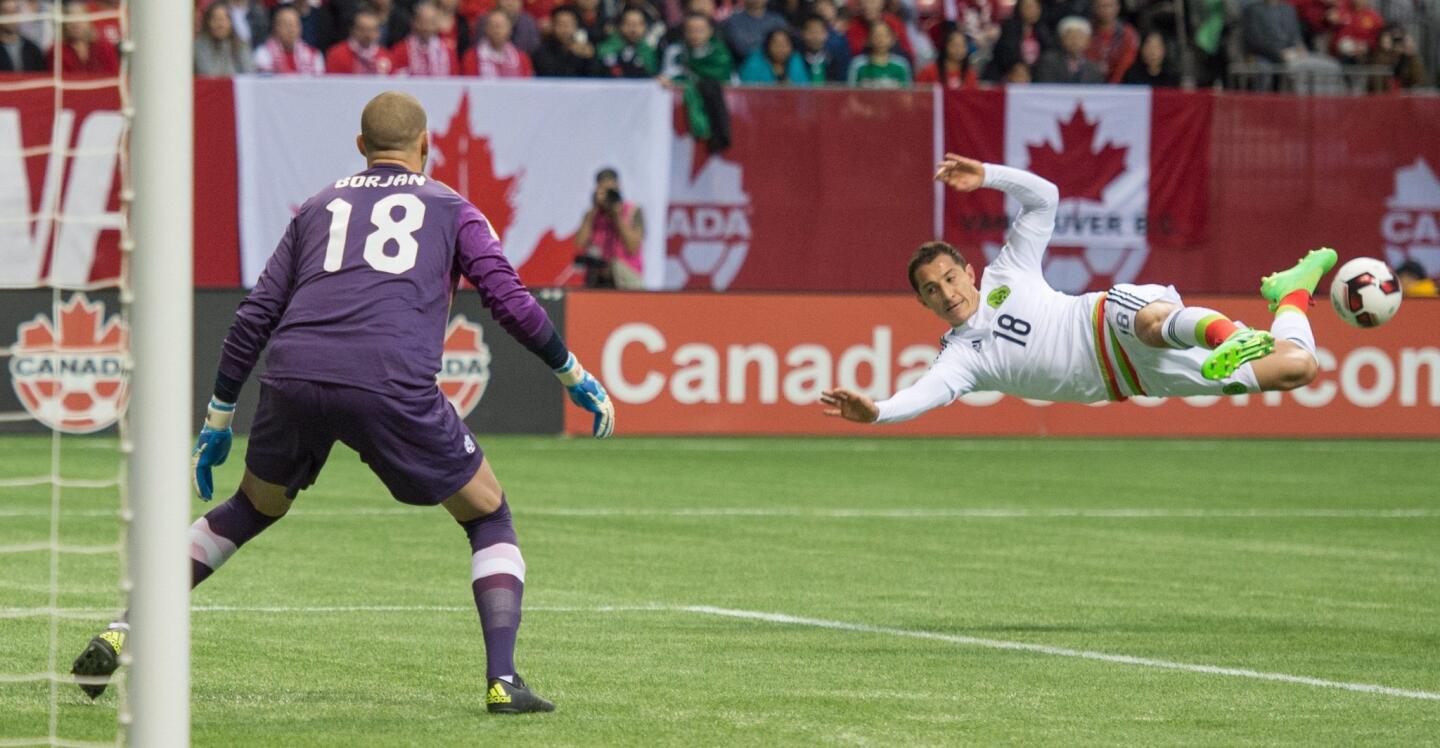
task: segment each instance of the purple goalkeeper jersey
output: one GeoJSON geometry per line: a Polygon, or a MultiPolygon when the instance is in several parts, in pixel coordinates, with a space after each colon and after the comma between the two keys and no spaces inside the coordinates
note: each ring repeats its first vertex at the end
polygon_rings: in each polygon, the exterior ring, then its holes
{"type": "Polygon", "coordinates": [[[461,275],[476,286],[484,304],[504,329],[554,368],[563,365],[569,353],[549,319],[505,257],[498,237],[479,210],[444,184],[394,164],[379,164],[324,189],[306,202],[292,220],[254,288],[240,306],[225,342],[217,379],[217,395],[233,388],[232,400],[268,344],[266,380],[293,379],[340,384],[391,395],[406,396],[435,390],[452,298],[461,275]]]}

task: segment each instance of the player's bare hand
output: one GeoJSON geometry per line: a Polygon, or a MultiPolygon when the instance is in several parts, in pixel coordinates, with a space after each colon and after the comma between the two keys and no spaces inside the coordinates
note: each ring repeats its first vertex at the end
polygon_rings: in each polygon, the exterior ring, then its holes
{"type": "Polygon", "coordinates": [[[969,192],[978,189],[982,186],[985,175],[984,164],[977,160],[951,153],[947,153],[944,159],[936,167],[934,179],[959,192],[969,192]]]}
{"type": "Polygon", "coordinates": [[[878,419],[879,409],[871,399],[854,391],[842,388],[822,391],[821,403],[828,407],[823,411],[825,415],[833,417],[840,417],[850,421],[861,423],[873,423],[878,419]]]}

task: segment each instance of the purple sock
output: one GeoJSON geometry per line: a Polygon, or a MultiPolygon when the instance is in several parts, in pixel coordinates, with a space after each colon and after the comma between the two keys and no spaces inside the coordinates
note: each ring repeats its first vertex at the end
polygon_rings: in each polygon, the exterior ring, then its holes
{"type": "Polygon", "coordinates": [[[190,552],[192,572],[192,588],[204,581],[244,544],[259,534],[280,518],[261,514],[242,491],[238,491],[231,498],[194,522],[190,530],[190,552]]]}
{"type": "Polygon", "coordinates": [[[487,679],[515,675],[514,652],[517,633],[521,618],[521,602],[523,594],[525,565],[519,550],[508,505],[503,496],[500,507],[492,514],[462,523],[472,548],[472,590],[481,621],[487,659],[487,679]]]}

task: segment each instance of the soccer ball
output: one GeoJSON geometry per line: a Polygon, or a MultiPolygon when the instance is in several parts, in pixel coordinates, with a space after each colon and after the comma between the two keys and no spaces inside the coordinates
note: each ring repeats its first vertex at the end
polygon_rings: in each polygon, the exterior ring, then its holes
{"type": "Polygon", "coordinates": [[[1364,328],[1375,327],[1385,323],[1394,316],[1400,305],[1402,297],[1400,283],[1391,270],[1383,261],[1371,258],[1356,258],[1347,262],[1337,271],[1331,286],[1330,296],[1336,313],[1349,325],[1364,328]]]}

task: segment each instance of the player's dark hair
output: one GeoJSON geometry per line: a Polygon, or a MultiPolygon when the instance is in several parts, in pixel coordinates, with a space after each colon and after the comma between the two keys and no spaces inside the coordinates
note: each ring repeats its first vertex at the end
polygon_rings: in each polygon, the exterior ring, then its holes
{"type": "Polygon", "coordinates": [[[616,169],[612,167],[604,167],[595,174],[595,181],[598,183],[607,179],[618,181],[618,173],[616,169]]]}
{"type": "Polygon", "coordinates": [[[932,241],[921,245],[916,251],[909,262],[907,273],[912,288],[918,295],[919,291],[919,285],[915,275],[919,268],[933,261],[943,255],[951,257],[959,267],[964,268],[969,265],[961,254],[954,247],[943,241],[932,241]]]}

